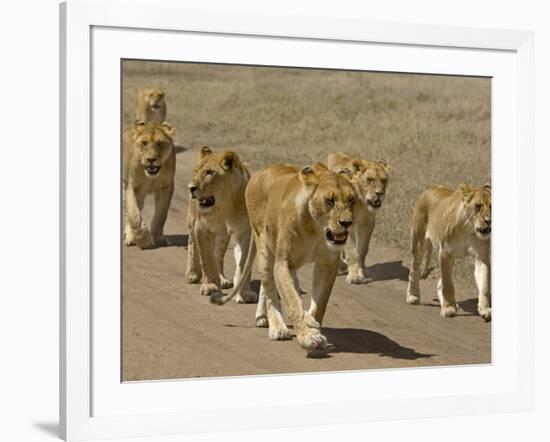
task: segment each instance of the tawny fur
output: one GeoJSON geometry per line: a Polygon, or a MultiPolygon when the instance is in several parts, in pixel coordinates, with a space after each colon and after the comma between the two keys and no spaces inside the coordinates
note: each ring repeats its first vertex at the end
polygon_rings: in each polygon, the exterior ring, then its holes
{"type": "Polygon", "coordinates": [[[139,91],[136,99],[135,116],[135,120],[145,122],[156,121],[161,123],[166,121],[167,107],[165,99],[165,90],[155,87],[151,88],[144,88],[139,91]]]}
{"type": "MultiPolygon", "coordinates": [[[[198,161],[189,184],[190,197],[187,220],[190,235],[188,249],[187,271],[186,276],[188,282],[193,283],[203,282],[199,293],[203,295],[212,295],[232,286],[232,282],[223,275],[223,261],[231,236],[235,241],[234,253],[236,264],[235,279],[239,278],[246,260],[246,253],[249,248],[251,234],[244,196],[246,186],[250,177],[249,173],[236,152],[229,150],[214,153],[209,147],[203,147],[199,153],[198,161]],[[209,207],[201,206],[201,200],[214,198],[214,204],[209,207]]],[[[258,296],[249,287],[249,279],[234,299],[237,303],[256,302],[258,296]]]]}
{"type": "Polygon", "coordinates": [[[369,249],[371,238],[375,227],[376,215],[381,206],[385,196],[388,179],[389,166],[385,160],[371,161],[355,158],[340,152],[328,154],[328,166],[331,171],[342,174],[350,179],[357,193],[358,197],[355,212],[356,217],[354,225],[351,231],[351,241],[347,242],[340,266],[341,273],[347,272],[346,281],[351,284],[361,284],[367,282],[367,278],[365,262],[369,249]]]}
{"type": "Polygon", "coordinates": [[[475,258],[475,278],[478,289],[478,313],[486,320],[491,319],[491,264],[490,260],[491,202],[491,186],[473,187],[462,183],[456,191],[444,186],[434,186],[423,192],[418,201],[414,212],[411,233],[411,245],[412,261],[407,292],[407,303],[417,305],[420,301],[420,269],[422,258],[426,254],[424,276],[427,272],[432,248],[437,250],[441,274],[438,284],[438,295],[441,305],[441,317],[455,316],[457,310],[452,275],[452,271],[455,259],[463,258],[468,255],[475,258]]]}
{"type": "MultiPolygon", "coordinates": [[[[256,315],[257,326],[269,326],[269,338],[273,340],[290,339],[291,335],[283,319],[279,294],[282,299],[286,312],[294,327],[294,331],[301,346],[308,351],[325,348],[328,342],[321,332],[321,325],[337,272],[338,261],[342,246],[333,244],[334,237],[341,243],[347,239],[347,230],[353,222],[353,207],[356,197],[353,187],[345,177],[331,172],[324,166],[318,164],[311,167],[301,168],[289,165],[274,165],[261,170],[253,175],[246,190],[246,202],[255,242],[250,247],[244,273],[249,273],[257,251],[257,262],[261,283],[260,295],[256,315]],[[312,300],[308,311],[304,310],[299,292],[298,269],[308,262],[314,262],[312,300]]],[[[217,303],[225,303],[232,295],[213,301],[217,303]]],[[[240,284],[237,280],[234,290],[238,290],[240,284]]]]}
{"type": "Polygon", "coordinates": [[[123,197],[125,228],[125,245],[136,245],[142,249],[165,245],[163,230],[172,198],[174,186],[175,162],[175,153],[173,141],[175,130],[172,126],[166,123],[151,122],[147,123],[137,122],[125,130],[123,136],[123,197]],[[153,194],[155,201],[155,211],[148,230],[142,218],[142,214],[145,198],[147,194],[153,194]],[[152,175],[147,173],[147,167],[160,168],[156,174],[152,175]]]}

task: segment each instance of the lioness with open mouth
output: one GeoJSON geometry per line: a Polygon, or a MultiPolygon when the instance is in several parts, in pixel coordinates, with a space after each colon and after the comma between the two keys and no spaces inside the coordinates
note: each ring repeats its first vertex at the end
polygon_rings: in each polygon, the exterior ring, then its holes
{"type": "MultiPolygon", "coordinates": [[[[348,237],[348,231],[354,220],[353,211],[356,195],[352,185],[344,176],[331,172],[320,163],[302,168],[290,165],[275,165],[262,169],[252,176],[245,193],[246,203],[254,236],[242,276],[249,275],[257,249],[258,267],[261,283],[260,296],[256,316],[256,325],[262,327],[269,326],[269,338],[273,340],[286,340],[292,338],[283,318],[279,296],[280,294],[300,345],[308,351],[327,348],[327,341],[321,332],[321,325],[337,272],[339,255],[348,237]],[[315,262],[311,305],[306,312],[299,295],[298,269],[308,262],[315,262]]],[[[211,297],[212,303],[223,304],[239,291],[242,281],[237,281],[233,292],[223,297],[211,297]]]]}
{"type": "Polygon", "coordinates": [[[164,245],[166,241],[163,235],[163,231],[173,194],[175,169],[176,165],[173,140],[175,135],[175,128],[167,123],[137,121],[123,132],[123,200],[125,223],[125,244],[129,246],[136,245],[143,249],[164,245]],[[155,209],[149,230],[145,224],[142,217],[145,198],[149,194],[153,194],[155,199],[155,209]]]}
{"type": "Polygon", "coordinates": [[[455,316],[457,309],[452,274],[455,259],[463,258],[468,255],[475,258],[475,279],[478,289],[478,314],[487,321],[491,319],[491,264],[490,260],[492,220],[491,211],[491,186],[472,187],[467,184],[461,184],[457,190],[442,186],[433,186],[422,193],[415,208],[411,232],[411,245],[412,261],[406,299],[408,304],[418,304],[420,300],[419,278],[422,258],[426,255],[424,275],[427,273],[433,245],[438,252],[441,276],[438,282],[438,295],[441,305],[441,317],[455,316]]]}
{"type": "MultiPolygon", "coordinates": [[[[199,152],[198,161],[188,186],[190,198],[187,221],[190,234],[186,278],[189,283],[202,282],[200,293],[207,296],[215,294],[224,288],[229,288],[232,284],[223,274],[223,262],[230,237],[235,239],[234,254],[236,263],[235,280],[239,278],[245,263],[251,236],[249,220],[245,204],[245,189],[250,176],[247,169],[236,152],[229,150],[215,152],[205,146],[199,152]]],[[[239,303],[256,302],[258,296],[249,288],[248,278],[234,300],[239,303]]]]}

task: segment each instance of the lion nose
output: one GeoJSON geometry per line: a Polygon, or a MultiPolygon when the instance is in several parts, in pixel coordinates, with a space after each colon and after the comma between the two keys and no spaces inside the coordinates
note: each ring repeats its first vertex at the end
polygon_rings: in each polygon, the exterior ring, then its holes
{"type": "Polygon", "coordinates": [[[196,191],[198,187],[193,185],[189,185],[188,187],[190,192],[191,192],[192,195],[195,191],[196,191]]]}
{"type": "Polygon", "coordinates": [[[489,227],[491,224],[491,218],[485,218],[484,220],[489,227]]]}
{"type": "Polygon", "coordinates": [[[375,192],[377,196],[377,197],[381,197],[384,193],[383,191],[377,191],[375,192]]]}
{"type": "Polygon", "coordinates": [[[152,164],[156,159],[157,158],[147,158],[146,160],[150,163],[152,164]]]}
{"type": "Polygon", "coordinates": [[[353,222],[349,220],[343,220],[345,221],[340,220],[339,223],[342,226],[347,229],[347,228],[351,226],[353,222]]]}

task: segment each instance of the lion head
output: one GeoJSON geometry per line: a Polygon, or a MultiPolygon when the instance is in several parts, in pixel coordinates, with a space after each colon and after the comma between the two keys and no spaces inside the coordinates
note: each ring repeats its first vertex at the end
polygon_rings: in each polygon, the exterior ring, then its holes
{"type": "Polygon", "coordinates": [[[348,237],[348,230],[354,221],[353,209],[356,198],[355,190],[347,178],[341,175],[329,171],[324,165],[318,163],[312,166],[307,166],[300,171],[300,179],[303,185],[310,189],[307,208],[311,217],[319,228],[323,229],[326,243],[330,248],[338,248],[344,245],[348,237]]]}
{"type": "Polygon", "coordinates": [[[233,193],[248,181],[248,174],[237,153],[230,150],[226,150],[219,152],[213,152],[210,148],[205,146],[199,152],[198,162],[193,171],[191,180],[188,185],[189,190],[192,198],[198,200],[198,205],[201,210],[207,210],[218,204],[231,203],[233,193]]]}
{"type": "Polygon", "coordinates": [[[166,160],[170,157],[174,148],[173,139],[175,135],[175,131],[174,127],[167,123],[149,122],[136,121],[134,127],[134,144],[139,154],[139,160],[144,169],[145,175],[149,178],[153,178],[157,177],[166,160]]]}
{"type": "Polygon", "coordinates": [[[388,181],[388,173],[390,168],[387,162],[384,160],[371,161],[354,159],[351,164],[351,170],[348,168],[342,168],[340,172],[348,177],[354,185],[358,194],[365,204],[369,211],[374,212],[381,208],[383,202],[388,181]]]}
{"type": "Polygon", "coordinates": [[[479,238],[485,240],[490,238],[491,230],[491,187],[489,184],[479,187],[472,187],[467,184],[462,183],[459,187],[459,191],[463,199],[463,206],[466,219],[473,225],[475,233],[479,238]]]}
{"type": "Polygon", "coordinates": [[[156,111],[160,110],[164,102],[165,96],[165,90],[155,87],[151,88],[147,88],[143,90],[143,92],[146,104],[151,110],[156,111]]]}

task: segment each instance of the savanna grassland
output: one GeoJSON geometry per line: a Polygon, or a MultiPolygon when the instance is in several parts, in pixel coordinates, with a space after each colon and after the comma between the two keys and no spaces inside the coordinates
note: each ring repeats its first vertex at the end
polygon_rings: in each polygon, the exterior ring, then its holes
{"type": "MultiPolygon", "coordinates": [[[[491,84],[489,78],[479,78],[364,72],[251,67],[219,65],[125,61],[123,67],[123,118],[125,125],[132,122],[134,99],[139,88],[147,86],[163,86],[167,91],[168,119],[178,129],[178,144],[187,149],[196,150],[205,144],[215,149],[228,148],[236,150],[252,172],[266,165],[283,162],[306,165],[318,161],[325,161],[328,153],[339,150],[366,159],[386,159],[392,167],[389,187],[383,209],[378,216],[372,247],[387,247],[401,251],[407,263],[410,221],[416,199],[425,188],[433,184],[444,184],[455,187],[461,182],[480,184],[490,181],[491,163],[491,84]]],[[[457,267],[457,278],[469,286],[473,283],[471,262],[457,267]]]]}

